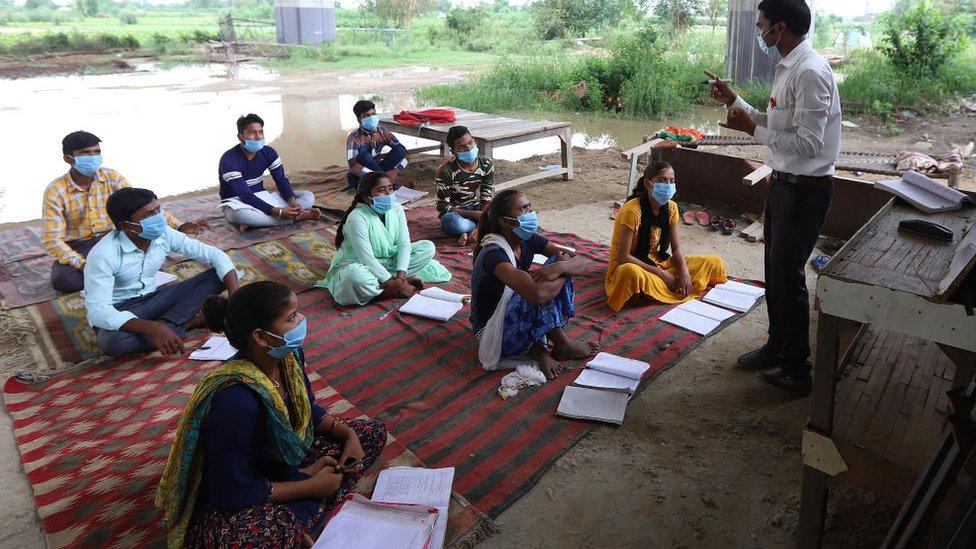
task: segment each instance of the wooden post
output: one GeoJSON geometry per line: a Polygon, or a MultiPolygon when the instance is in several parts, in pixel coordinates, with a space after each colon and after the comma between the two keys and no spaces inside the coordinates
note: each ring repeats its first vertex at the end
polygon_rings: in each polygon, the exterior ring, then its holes
{"type": "Polygon", "coordinates": [[[563,180],[567,181],[573,178],[572,138],[572,131],[571,127],[566,127],[560,137],[561,143],[561,154],[562,166],[567,169],[567,172],[562,176],[563,180]]]}

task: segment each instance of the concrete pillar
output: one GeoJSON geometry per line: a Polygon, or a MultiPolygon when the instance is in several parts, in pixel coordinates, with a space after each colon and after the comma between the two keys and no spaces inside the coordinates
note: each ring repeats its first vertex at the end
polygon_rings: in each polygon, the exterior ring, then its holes
{"type": "MultiPolygon", "coordinates": [[[[780,58],[779,54],[767,55],[760,49],[756,37],[757,32],[756,25],[758,0],[729,0],[729,18],[727,30],[726,55],[726,76],[739,83],[754,80],[764,82],[771,82],[774,74],[774,69],[780,58]]],[[[815,20],[813,16],[814,0],[806,0],[811,12],[811,27],[807,35],[812,39],[814,31],[813,25],[815,20]]]]}
{"type": "Polygon", "coordinates": [[[274,0],[277,43],[283,44],[298,44],[310,46],[317,46],[327,42],[335,41],[336,33],[334,0],[274,0]]]}

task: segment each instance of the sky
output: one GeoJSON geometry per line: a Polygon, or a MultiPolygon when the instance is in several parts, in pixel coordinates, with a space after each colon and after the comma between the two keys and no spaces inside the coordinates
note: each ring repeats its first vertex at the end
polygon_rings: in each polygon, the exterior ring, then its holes
{"type": "MultiPolygon", "coordinates": [[[[819,13],[838,15],[844,17],[852,17],[862,15],[866,13],[878,13],[889,10],[896,0],[811,0],[814,10],[819,13]]],[[[455,5],[473,6],[484,2],[483,0],[452,0],[455,5]]],[[[146,0],[151,4],[174,4],[185,3],[185,1],[175,0],[146,0]]],[[[338,3],[347,8],[359,6],[359,0],[338,0],[338,3]]],[[[510,5],[522,5],[531,3],[531,0],[509,0],[510,5]]],[[[73,4],[75,0],[54,0],[58,5],[68,5],[73,4]]],[[[24,0],[14,0],[18,4],[23,4],[24,0]]]]}

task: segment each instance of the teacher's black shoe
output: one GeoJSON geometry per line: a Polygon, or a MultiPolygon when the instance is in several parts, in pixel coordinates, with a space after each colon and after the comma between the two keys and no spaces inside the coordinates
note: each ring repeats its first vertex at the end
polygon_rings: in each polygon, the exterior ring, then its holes
{"type": "Polygon", "coordinates": [[[812,390],[812,378],[810,374],[793,374],[781,369],[774,372],[763,372],[759,374],[760,379],[765,382],[787,391],[808,396],[812,390]]]}
{"type": "Polygon", "coordinates": [[[783,352],[774,354],[770,351],[768,345],[764,345],[763,347],[744,354],[737,358],[737,363],[738,367],[745,370],[761,370],[770,369],[779,366],[784,358],[783,352]]]}

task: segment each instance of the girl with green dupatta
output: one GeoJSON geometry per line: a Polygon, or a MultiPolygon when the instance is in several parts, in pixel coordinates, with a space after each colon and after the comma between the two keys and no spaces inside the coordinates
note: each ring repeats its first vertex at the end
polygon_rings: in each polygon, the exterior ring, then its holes
{"type": "Polygon", "coordinates": [[[214,295],[205,302],[203,312],[209,329],[224,333],[239,353],[234,359],[205,375],[196,387],[181,418],[154,504],[164,510],[168,547],[311,547],[327,516],[355,486],[361,474],[379,458],[387,440],[385,424],[370,419],[340,420],[316,403],[305,369],[302,345],[307,329],[306,317],[298,312],[298,298],[287,286],[271,281],[260,281],[242,287],[229,299],[214,295]]]}
{"type": "Polygon", "coordinates": [[[423,287],[425,282],[448,282],[452,274],[434,258],[435,246],[431,241],[423,240],[411,243],[404,208],[396,202],[393,183],[384,172],[371,172],[361,178],[352,204],[339,223],[336,239],[337,250],[326,276],[316,286],[328,289],[338,305],[364,305],[377,298],[408,298],[423,287]]]}

